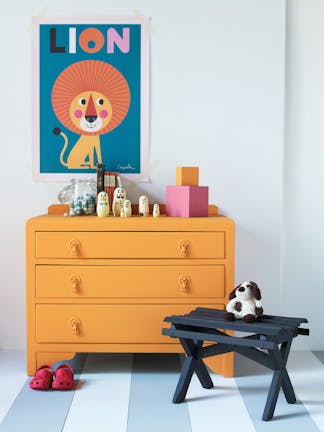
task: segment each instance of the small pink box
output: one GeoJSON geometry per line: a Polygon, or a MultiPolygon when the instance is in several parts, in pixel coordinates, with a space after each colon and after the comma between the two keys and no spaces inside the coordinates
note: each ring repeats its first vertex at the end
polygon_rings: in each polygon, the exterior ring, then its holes
{"type": "Polygon", "coordinates": [[[208,217],[208,186],[166,186],[166,215],[173,217],[208,217]]]}

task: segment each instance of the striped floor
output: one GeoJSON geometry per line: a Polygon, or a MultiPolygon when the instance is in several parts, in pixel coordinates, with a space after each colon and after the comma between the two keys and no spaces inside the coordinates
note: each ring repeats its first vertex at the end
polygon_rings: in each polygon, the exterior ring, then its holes
{"type": "Polygon", "coordinates": [[[209,390],[203,389],[195,376],[191,382],[185,403],[174,405],[171,401],[178,378],[183,357],[175,354],[101,354],[78,355],[71,363],[76,371],[76,383],[74,391],[63,392],[57,391],[33,391],[28,387],[29,379],[25,374],[25,357],[23,352],[11,351],[0,351],[0,432],[167,432],[238,431],[242,432],[263,431],[301,431],[305,432],[324,431],[324,352],[291,351],[288,369],[296,393],[297,404],[288,405],[280,393],[273,420],[265,423],[261,419],[271,377],[270,372],[264,368],[240,356],[235,357],[236,379],[228,379],[212,374],[214,388],[209,390]]]}

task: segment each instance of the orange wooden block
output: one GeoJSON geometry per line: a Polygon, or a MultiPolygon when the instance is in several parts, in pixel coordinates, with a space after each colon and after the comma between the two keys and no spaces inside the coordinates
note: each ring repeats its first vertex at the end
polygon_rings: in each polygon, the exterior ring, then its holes
{"type": "Polygon", "coordinates": [[[179,186],[198,186],[199,184],[199,167],[177,167],[176,170],[176,185],[179,186]]]}

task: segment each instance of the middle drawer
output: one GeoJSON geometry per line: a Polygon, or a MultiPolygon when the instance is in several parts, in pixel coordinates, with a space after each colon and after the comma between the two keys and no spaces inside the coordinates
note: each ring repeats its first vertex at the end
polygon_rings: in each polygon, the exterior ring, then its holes
{"type": "Polygon", "coordinates": [[[183,298],[224,298],[225,284],[225,270],[224,265],[116,265],[107,266],[99,265],[95,266],[81,265],[37,265],[36,270],[36,297],[41,298],[183,298]]]}

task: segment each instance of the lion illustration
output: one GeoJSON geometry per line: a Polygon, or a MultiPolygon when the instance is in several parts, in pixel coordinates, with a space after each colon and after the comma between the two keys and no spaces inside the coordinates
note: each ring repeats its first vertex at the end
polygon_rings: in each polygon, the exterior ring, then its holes
{"type": "Polygon", "coordinates": [[[96,60],[87,60],[74,63],[61,72],[54,83],[52,91],[52,105],[57,118],[67,129],[81,136],[72,148],[65,163],[64,157],[68,144],[68,137],[58,128],[54,128],[53,133],[64,137],[64,145],[60,154],[60,163],[70,169],[95,169],[95,153],[98,163],[102,163],[100,136],[116,128],[126,117],[130,104],[130,92],[128,84],[123,75],[110,64],[96,60]]]}

